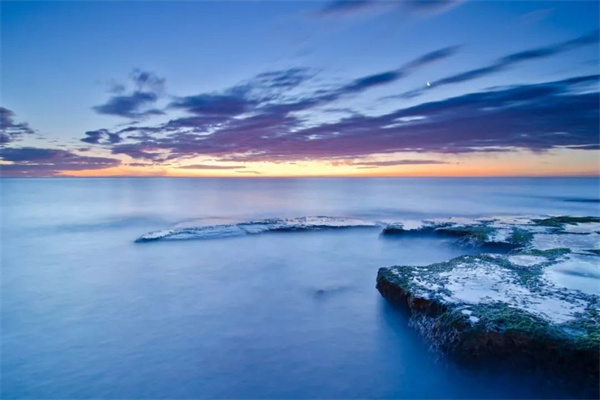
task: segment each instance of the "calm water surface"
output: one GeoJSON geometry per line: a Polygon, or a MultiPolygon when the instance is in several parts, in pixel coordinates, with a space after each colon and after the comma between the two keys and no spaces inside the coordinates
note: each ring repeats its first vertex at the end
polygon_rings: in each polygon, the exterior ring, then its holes
{"type": "Polygon", "coordinates": [[[109,179],[1,179],[1,393],[3,398],[320,398],[557,397],[557,393],[523,374],[489,374],[438,362],[423,341],[407,325],[406,317],[388,305],[374,288],[377,268],[397,264],[426,264],[477,251],[445,239],[380,237],[378,228],[268,234],[204,241],[171,241],[137,244],[133,241],[146,232],[199,221],[226,219],[236,221],[270,217],[326,216],[380,219],[517,214],[599,215],[599,180],[595,179],[109,179]]]}

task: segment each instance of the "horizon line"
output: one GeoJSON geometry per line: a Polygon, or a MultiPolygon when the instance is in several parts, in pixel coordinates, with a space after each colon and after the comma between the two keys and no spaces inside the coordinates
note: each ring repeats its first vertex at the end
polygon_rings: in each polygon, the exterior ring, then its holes
{"type": "Polygon", "coordinates": [[[335,178],[351,179],[355,178],[360,179],[404,178],[409,179],[422,178],[445,179],[461,179],[470,178],[475,179],[490,178],[494,179],[501,178],[582,178],[595,178],[600,179],[600,173],[594,175],[590,174],[568,175],[451,175],[453,176],[445,175],[291,175],[237,176],[227,175],[219,176],[177,175],[91,175],[87,176],[77,175],[30,176],[2,176],[0,173],[0,179],[62,179],[66,178],[85,179],[91,178],[96,179],[117,178],[122,179],[127,178],[154,179],[158,178],[195,179],[310,179],[314,178],[319,179],[324,178],[328,179],[335,178]]]}

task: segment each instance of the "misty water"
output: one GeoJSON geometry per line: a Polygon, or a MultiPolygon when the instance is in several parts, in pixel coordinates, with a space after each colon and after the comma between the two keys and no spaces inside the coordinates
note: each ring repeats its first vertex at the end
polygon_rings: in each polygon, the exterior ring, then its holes
{"type": "Polygon", "coordinates": [[[514,371],[498,372],[477,371],[440,360],[408,325],[407,316],[388,304],[374,288],[377,268],[400,264],[423,265],[478,251],[448,238],[381,237],[379,227],[307,232],[278,232],[208,240],[188,240],[136,243],[135,239],[148,232],[175,227],[279,217],[330,216],[374,221],[413,218],[530,214],[599,215],[599,180],[592,179],[327,179],[72,179],[1,179],[1,392],[3,398],[443,398],[555,397],[574,393],[559,393],[538,379],[514,371]]]}

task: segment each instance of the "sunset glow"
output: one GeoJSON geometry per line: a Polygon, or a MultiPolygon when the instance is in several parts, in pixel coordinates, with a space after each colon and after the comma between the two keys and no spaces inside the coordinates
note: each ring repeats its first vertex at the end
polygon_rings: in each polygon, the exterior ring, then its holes
{"type": "Polygon", "coordinates": [[[2,176],[312,177],[319,176],[597,176],[599,172],[598,2],[440,2],[440,7],[425,8],[417,2],[372,2],[335,2],[274,2],[257,5],[253,2],[186,2],[172,8],[161,2],[26,3],[8,2],[2,4],[3,48],[0,167],[2,176]],[[484,15],[486,35],[475,34],[484,15]],[[80,25],[80,21],[95,20],[94,28],[80,25]],[[157,20],[164,24],[160,32],[152,27],[157,20]],[[235,18],[235,27],[225,22],[235,18]]]}

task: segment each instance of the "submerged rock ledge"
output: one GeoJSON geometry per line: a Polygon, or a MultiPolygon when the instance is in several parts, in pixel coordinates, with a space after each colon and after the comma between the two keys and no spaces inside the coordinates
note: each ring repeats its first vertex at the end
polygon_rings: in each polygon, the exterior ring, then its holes
{"type": "Polygon", "coordinates": [[[567,248],[575,251],[599,254],[600,248],[600,217],[579,217],[559,216],[549,217],[505,216],[496,217],[470,218],[444,218],[421,220],[408,220],[387,224],[381,233],[385,235],[432,234],[456,237],[467,243],[475,245],[488,245],[502,247],[508,249],[516,249],[531,248],[539,250],[545,250],[557,248],[567,248]]]}
{"type": "Polygon", "coordinates": [[[600,271],[599,242],[600,217],[553,217],[541,219],[517,218],[507,219],[450,219],[388,226],[383,234],[435,233],[456,235],[481,244],[499,243],[510,245],[513,250],[506,254],[485,254],[459,257],[445,262],[424,266],[397,266],[379,269],[377,277],[377,288],[385,299],[404,308],[410,314],[410,325],[422,334],[434,348],[459,361],[478,364],[505,364],[531,367],[540,371],[554,371],[570,376],[575,376],[597,387],[600,361],[600,271]]]}
{"type": "Polygon", "coordinates": [[[178,228],[155,231],[144,234],[134,241],[137,243],[142,243],[163,240],[220,239],[239,236],[259,234],[269,232],[285,232],[314,231],[334,229],[363,228],[373,228],[378,226],[378,223],[357,219],[323,216],[317,216],[313,217],[283,218],[273,218],[237,223],[178,228]]]}

